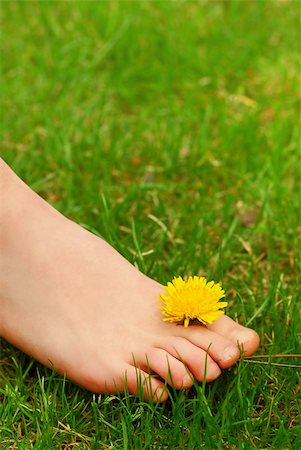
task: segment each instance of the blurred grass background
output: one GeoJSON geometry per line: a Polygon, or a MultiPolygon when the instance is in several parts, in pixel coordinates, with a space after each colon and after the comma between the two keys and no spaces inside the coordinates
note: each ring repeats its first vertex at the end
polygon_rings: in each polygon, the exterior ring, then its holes
{"type": "MultiPolygon", "coordinates": [[[[257,330],[261,337],[261,354],[300,353],[300,162],[300,1],[116,1],[14,1],[1,3],[1,155],[28,184],[64,214],[103,237],[148,275],[164,283],[175,275],[198,274],[222,281],[227,292],[232,316],[257,330]]],[[[88,393],[64,381],[3,342],[1,354],[2,368],[2,441],[5,448],[84,448],[297,448],[299,405],[298,367],[284,367],[298,361],[286,357],[276,361],[284,366],[243,363],[225,373],[211,386],[185,394],[178,393],[166,405],[154,408],[135,399],[94,398],[88,393]]]]}

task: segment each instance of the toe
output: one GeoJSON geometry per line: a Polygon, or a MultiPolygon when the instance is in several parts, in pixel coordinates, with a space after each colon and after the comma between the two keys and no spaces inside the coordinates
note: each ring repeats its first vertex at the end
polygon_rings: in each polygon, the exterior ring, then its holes
{"type": "Polygon", "coordinates": [[[125,371],[125,375],[123,383],[123,387],[122,392],[127,391],[132,394],[138,397],[141,397],[145,400],[149,400],[154,402],[154,403],[167,401],[168,395],[168,391],[164,383],[155,377],[138,368],[131,365],[128,365],[125,371]]]}
{"type": "Polygon", "coordinates": [[[162,348],[174,357],[183,362],[198,381],[203,381],[205,378],[208,382],[216,379],[220,375],[221,371],[219,367],[214,360],[210,357],[206,351],[193,344],[185,338],[178,337],[164,341],[162,348]]]}
{"type": "MultiPolygon", "coordinates": [[[[163,382],[154,376],[132,365],[116,360],[114,365],[110,364],[100,371],[98,365],[94,365],[87,370],[86,366],[81,376],[79,384],[83,387],[91,391],[97,393],[112,394],[119,393],[117,394],[129,393],[145,400],[149,400],[155,403],[165,401],[168,397],[168,391],[163,382]]],[[[69,373],[68,378],[72,378],[69,373]]]]}
{"type": "Polygon", "coordinates": [[[212,359],[222,368],[227,368],[234,364],[239,358],[240,352],[236,342],[235,343],[231,340],[212,331],[203,326],[194,325],[187,328],[181,327],[177,327],[177,331],[178,335],[184,338],[200,349],[209,354],[212,359]]]}
{"type": "Polygon", "coordinates": [[[253,330],[245,327],[238,324],[230,318],[224,315],[211,325],[207,325],[208,329],[230,340],[234,344],[238,345],[238,346],[245,356],[249,356],[255,352],[259,345],[259,337],[257,333],[253,330]]]}
{"type": "Polygon", "coordinates": [[[179,360],[164,350],[160,348],[152,348],[145,354],[145,359],[140,362],[139,367],[140,367],[147,372],[157,373],[162,379],[166,380],[169,385],[177,389],[186,388],[190,388],[193,384],[193,377],[186,366],[179,360]]]}

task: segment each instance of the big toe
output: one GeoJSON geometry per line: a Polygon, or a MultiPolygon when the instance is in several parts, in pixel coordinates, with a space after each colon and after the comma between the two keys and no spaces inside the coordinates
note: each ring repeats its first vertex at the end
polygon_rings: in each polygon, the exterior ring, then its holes
{"type": "Polygon", "coordinates": [[[207,326],[210,330],[220,335],[225,337],[230,340],[237,345],[238,345],[242,352],[245,356],[249,356],[253,354],[257,349],[259,345],[259,337],[257,333],[252,329],[243,326],[238,324],[230,318],[223,315],[216,321],[212,324],[207,326]]]}

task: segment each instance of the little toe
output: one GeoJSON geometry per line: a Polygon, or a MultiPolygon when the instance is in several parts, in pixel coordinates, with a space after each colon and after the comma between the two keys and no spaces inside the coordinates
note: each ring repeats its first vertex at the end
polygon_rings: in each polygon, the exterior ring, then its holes
{"type": "Polygon", "coordinates": [[[185,364],[193,375],[198,381],[202,381],[205,379],[209,382],[217,378],[222,373],[219,367],[206,351],[190,342],[189,340],[181,337],[166,340],[161,346],[165,350],[175,358],[176,358],[185,364]]]}
{"type": "Polygon", "coordinates": [[[123,384],[123,391],[127,390],[129,393],[133,394],[138,397],[141,396],[145,401],[149,400],[154,402],[154,403],[167,401],[168,395],[168,391],[164,383],[155,377],[138,368],[131,365],[128,365],[125,371],[125,378],[123,384]]]}
{"type": "Polygon", "coordinates": [[[207,326],[208,329],[228,339],[239,347],[240,351],[242,351],[245,356],[249,356],[253,354],[257,349],[259,345],[259,337],[257,333],[252,329],[243,326],[237,323],[233,320],[227,316],[223,315],[216,321],[212,324],[207,326]]]}
{"type": "Polygon", "coordinates": [[[140,363],[139,366],[146,371],[158,374],[162,379],[166,380],[169,385],[177,389],[188,388],[193,385],[193,377],[192,375],[182,362],[164,350],[160,348],[153,348],[149,350],[145,356],[145,360],[140,363]]]}

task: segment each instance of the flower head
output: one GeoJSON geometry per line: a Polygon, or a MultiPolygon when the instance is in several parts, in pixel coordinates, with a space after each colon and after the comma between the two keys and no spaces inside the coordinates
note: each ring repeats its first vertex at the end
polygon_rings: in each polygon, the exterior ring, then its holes
{"type": "Polygon", "coordinates": [[[189,276],[188,280],[184,281],[181,277],[176,277],[165,286],[165,293],[161,293],[159,299],[164,303],[161,307],[164,321],[180,323],[184,323],[184,327],[188,326],[190,320],[197,320],[204,324],[211,323],[224,313],[220,308],[224,308],[229,303],[218,301],[226,295],[220,284],[211,281],[209,282],[203,277],[193,276],[189,276]]]}

